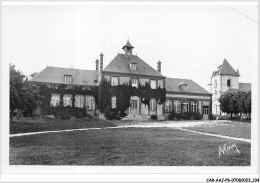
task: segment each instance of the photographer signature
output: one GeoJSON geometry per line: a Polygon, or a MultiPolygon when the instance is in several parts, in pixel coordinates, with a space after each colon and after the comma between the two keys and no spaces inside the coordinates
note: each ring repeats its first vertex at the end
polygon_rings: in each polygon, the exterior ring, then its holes
{"type": "Polygon", "coordinates": [[[232,149],[235,149],[239,154],[240,152],[237,147],[235,142],[234,144],[232,144],[228,146],[225,144],[224,143],[223,147],[219,147],[219,156],[222,154],[224,154],[232,149]]]}

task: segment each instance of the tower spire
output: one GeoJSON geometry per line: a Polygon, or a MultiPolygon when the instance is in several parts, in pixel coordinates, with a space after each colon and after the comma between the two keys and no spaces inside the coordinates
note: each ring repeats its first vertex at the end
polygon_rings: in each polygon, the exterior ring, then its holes
{"type": "Polygon", "coordinates": [[[121,48],[125,51],[125,56],[130,56],[131,58],[132,54],[132,49],[134,48],[129,41],[128,39],[127,43],[121,48]]]}

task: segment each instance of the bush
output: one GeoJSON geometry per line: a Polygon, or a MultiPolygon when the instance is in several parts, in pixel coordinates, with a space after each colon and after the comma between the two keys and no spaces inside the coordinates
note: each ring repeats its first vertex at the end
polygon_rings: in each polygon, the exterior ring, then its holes
{"type": "Polygon", "coordinates": [[[151,117],[151,119],[156,120],[157,120],[157,115],[152,114],[151,117]]]}
{"type": "Polygon", "coordinates": [[[54,115],[56,119],[57,118],[60,119],[67,120],[73,117],[77,118],[78,119],[90,116],[86,113],[85,109],[81,108],[73,108],[69,106],[65,106],[67,107],[51,107],[47,110],[46,111],[45,113],[48,115],[54,115]]]}
{"type": "Polygon", "coordinates": [[[113,109],[111,107],[107,107],[105,111],[105,115],[106,119],[110,120],[114,119],[118,120],[122,118],[121,117],[118,109],[117,108],[113,109]]]}
{"type": "Polygon", "coordinates": [[[181,120],[200,120],[202,119],[202,115],[198,113],[184,112],[186,113],[176,113],[173,111],[172,113],[168,115],[168,119],[171,120],[176,120],[174,119],[181,120]]]}
{"type": "Polygon", "coordinates": [[[174,120],[176,116],[176,115],[173,110],[172,113],[167,116],[169,120],[174,120]]]}

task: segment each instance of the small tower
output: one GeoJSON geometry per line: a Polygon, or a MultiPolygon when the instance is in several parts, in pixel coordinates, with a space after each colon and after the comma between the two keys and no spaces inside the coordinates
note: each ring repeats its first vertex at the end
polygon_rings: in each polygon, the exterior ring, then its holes
{"type": "Polygon", "coordinates": [[[215,114],[220,115],[221,113],[219,99],[223,93],[230,89],[239,89],[239,73],[238,69],[236,72],[234,69],[225,58],[223,62],[212,74],[210,84],[208,84],[209,90],[211,90],[212,96],[212,114],[215,114]]]}
{"type": "Polygon", "coordinates": [[[125,51],[125,56],[133,57],[132,56],[132,49],[134,48],[129,41],[128,39],[127,43],[121,48],[125,51]]]}

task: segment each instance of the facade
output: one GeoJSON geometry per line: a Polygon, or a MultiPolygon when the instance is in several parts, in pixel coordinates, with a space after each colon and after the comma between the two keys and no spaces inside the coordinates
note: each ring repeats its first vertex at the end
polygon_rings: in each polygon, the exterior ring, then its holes
{"type": "Polygon", "coordinates": [[[239,90],[244,91],[251,91],[251,83],[240,83],[239,80],[240,73],[239,75],[239,70],[235,71],[234,69],[229,63],[226,59],[224,59],[223,64],[218,67],[216,71],[213,71],[212,76],[208,85],[209,89],[209,92],[212,93],[212,114],[221,115],[222,113],[220,109],[220,105],[219,100],[220,96],[226,92],[234,92],[239,90]]]}
{"type": "MultiPolygon", "coordinates": [[[[155,99],[151,99],[149,107],[143,104],[140,97],[136,96],[131,96],[129,109],[126,112],[128,116],[132,118],[139,117],[150,118],[151,115],[157,115],[158,119],[164,119],[173,112],[178,113],[192,112],[202,114],[204,119],[208,119],[208,117],[211,113],[211,100],[212,102],[211,94],[196,83],[191,80],[172,78],[167,78],[161,74],[161,62],[157,61],[157,71],[136,55],[133,55],[133,47],[129,41],[122,47],[124,53],[118,53],[112,61],[103,69],[103,60],[104,56],[102,52],[100,55],[100,60],[96,59],[96,71],[88,70],[83,70],[52,67],[48,67],[38,74],[36,74],[30,81],[51,84],[64,84],[74,86],[82,86],[85,88],[98,87],[100,82],[103,80],[110,82],[112,86],[121,85],[130,81],[133,87],[137,87],[141,84],[149,83],[152,89],[161,88],[166,88],[166,102],[162,104],[158,104],[155,99]]],[[[80,96],[75,100],[80,104],[74,105],[82,108],[83,104],[88,105],[88,110],[93,110],[92,114],[96,114],[96,109],[93,103],[93,96],[80,96]],[[88,99],[92,97],[92,102],[88,99]]],[[[111,107],[116,109],[116,98],[114,95],[111,99],[111,107]]],[[[72,99],[67,95],[64,100],[65,103],[71,105],[72,99]]],[[[59,94],[53,94],[51,101],[59,100],[59,94]]],[[[51,102],[50,106],[56,103],[55,102],[51,102]]]]}

